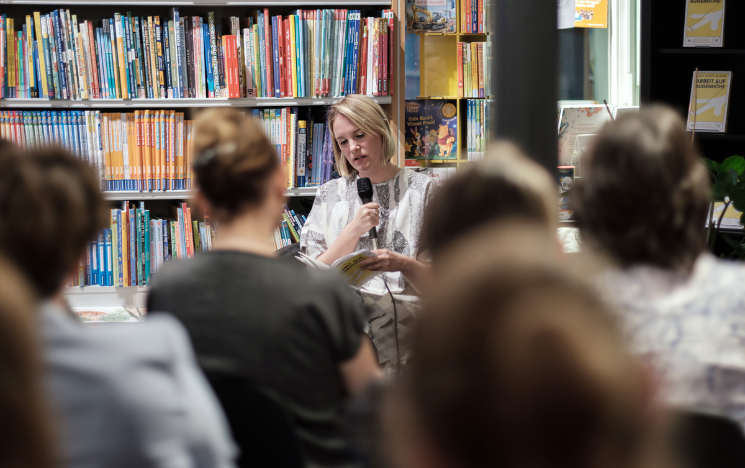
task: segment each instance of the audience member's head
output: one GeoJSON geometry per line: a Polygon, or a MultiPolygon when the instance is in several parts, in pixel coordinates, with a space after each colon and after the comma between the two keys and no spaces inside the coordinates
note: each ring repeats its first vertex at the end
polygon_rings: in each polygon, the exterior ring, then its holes
{"type": "Polygon", "coordinates": [[[594,141],[583,167],[583,177],[575,187],[574,203],[584,244],[603,251],[622,266],[645,264],[671,269],[689,269],[695,260],[704,250],[704,225],[710,200],[708,174],[691,142],[682,119],[671,109],[659,106],[643,107],[639,113],[626,114],[604,128],[594,141]]]}
{"type": "Polygon", "coordinates": [[[86,245],[107,223],[108,215],[97,175],[89,165],[60,148],[51,148],[20,155],[16,151],[2,152],[0,159],[0,245],[5,255],[19,267],[42,298],[50,297],[57,292],[77,265],[86,245]]]}
{"type": "Polygon", "coordinates": [[[255,119],[243,116],[240,112],[234,109],[209,109],[200,113],[195,122],[193,146],[194,156],[193,166],[200,194],[208,204],[211,214],[221,221],[229,221],[248,210],[263,205],[268,196],[283,198],[286,181],[273,144],[255,119]]]}
{"type": "Polygon", "coordinates": [[[649,382],[641,366],[625,352],[622,339],[608,311],[591,291],[567,278],[566,274],[532,263],[483,262],[477,268],[458,260],[426,301],[406,374],[388,398],[385,420],[396,464],[407,468],[478,467],[624,468],[644,466],[641,461],[651,456],[648,445],[655,439],[657,425],[649,382]]]}
{"type": "Polygon", "coordinates": [[[427,207],[422,235],[423,243],[435,260],[439,254],[458,238],[478,228],[496,221],[519,220],[535,223],[541,229],[553,232],[552,245],[556,244],[555,233],[558,205],[556,185],[544,169],[529,159],[516,147],[510,143],[500,142],[491,145],[484,161],[471,164],[446,182],[444,186],[436,192],[433,200],[427,207]]]}
{"type": "Polygon", "coordinates": [[[0,466],[10,468],[52,468],[53,454],[50,427],[41,382],[41,364],[39,358],[39,348],[34,331],[34,319],[32,294],[27,285],[10,265],[3,258],[0,262],[0,466]]]}

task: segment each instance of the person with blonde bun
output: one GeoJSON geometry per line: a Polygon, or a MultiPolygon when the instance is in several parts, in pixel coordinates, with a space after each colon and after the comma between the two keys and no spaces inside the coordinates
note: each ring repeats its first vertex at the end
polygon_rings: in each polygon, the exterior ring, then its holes
{"type": "Polygon", "coordinates": [[[431,178],[410,169],[401,169],[391,161],[396,153],[396,144],[387,115],[373,99],[361,95],[349,95],[329,108],[328,122],[337,170],[342,177],[328,182],[319,188],[311,211],[301,234],[301,252],[321,262],[329,265],[341,257],[359,250],[374,250],[369,231],[376,227],[378,238],[376,256],[359,263],[363,269],[385,272],[360,288],[360,293],[367,307],[371,336],[376,346],[380,363],[386,371],[396,371],[405,360],[407,328],[414,318],[418,293],[425,287],[429,276],[429,265],[423,261],[420,237],[424,210],[433,193],[434,184],[431,178]],[[363,204],[358,193],[357,180],[368,177],[373,187],[372,202],[363,204]]]}

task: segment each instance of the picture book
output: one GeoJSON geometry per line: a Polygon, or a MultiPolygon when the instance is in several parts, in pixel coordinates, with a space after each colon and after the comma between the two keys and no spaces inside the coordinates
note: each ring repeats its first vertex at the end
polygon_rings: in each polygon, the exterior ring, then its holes
{"type": "Polygon", "coordinates": [[[728,71],[699,71],[696,79],[697,83],[692,83],[687,125],[688,131],[693,131],[695,118],[695,130],[701,132],[726,133],[732,72],[728,71]],[[696,92],[694,101],[694,88],[696,92]]]}
{"type": "MultiPolygon", "coordinates": [[[[720,227],[723,227],[733,229],[743,229],[742,221],[741,221],[743,214],[735,209],[733,205],[731,204],[726,207],[726,211],[722,214],[725,209],[725,202],[714,202],[714,206],[712,211],[711,218],[715,226],[718,224],[721,216],[721,222],[720,227]]],[[[707,218],[706,227],[708,227],[711,220],[707,218]]]]}
{"type": "Polygon", "coordinates": [[[339,273],[353,286],[358,288],[363,286],[371,280],[383,272],[378,271],[362,270],[358,264],[363,260],[377,255],[369,250],[360,250],[342,257],[337,260],[329,266],[302,253],[299,253],[298,259],[310,266],[314,266],[318,268],[335,270],[339,273]]]}
{"type": "Polygon", "coordinates": [[[686,19],[684,31],[684,47],[723,47],[724,31],[724,22],[725,0],[686,0],[686,19]]]}
{"type": "Polygon", "coordinates": [[[406,0],[406,10],[407,32],[412,33],[423,32],[456,33],[457,12],[455,0],[406,0]]]}
{"type": "Polygon", "coordinates": [[[570,165],[574,153],[577,136],[583,134],[596,134],[611,119],[604,105],[594,105],[577,107],[571,106],[565,106],[561,108],[559,116],[558,128],[559,148],[559,165],[570,165]]]}
{"type": "Polygon", "coordinates": [[[435,184],[439,187],[443,186],[447,180],[451,177],[455,175],[456,171],[456,167],[430,167],[426,168],[415,169],[416,171],[428,176],[431,177],[435,184]]]}
{"type": "Polygon", "coordinates": [[[406,134],[405,141],[405,158],[422,159],[456,159],[457,149],[458,122],[456,101],[450,100],[407,100],[405,104],[405,130],[406,134]]]}

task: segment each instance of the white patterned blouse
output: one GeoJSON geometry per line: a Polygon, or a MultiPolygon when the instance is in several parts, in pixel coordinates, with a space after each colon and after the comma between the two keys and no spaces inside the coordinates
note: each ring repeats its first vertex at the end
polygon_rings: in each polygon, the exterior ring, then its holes
{"type": "MultiPolygon", "coordinates": [[[[431,198],[435,186],[433,180],[425,175],[406,168],[401,170],[389,181],[373,185],[373,201],[379,204],[381,220],[378,227],[378,246],[415,259],[421,254],[420,239],[424,210],[431,198]]],[[[377,349],[380,362],[385,367],[391,366],[399,356],[404,359],[406,344],[407,326],[413,319],[416,307],[416,295],[401,272],[389,272],[375,278],[359,291],[370,312],[369,320],[372,337],[377,349]],[[383,275],[396,300],[400,345],[398,356],[394,345],[393,306],[383,281],[383,275]]],[[[311,211],[300,236],[301,252],[315,259],[328,249],[352,220],[356,212],[362,205],[357,189],[357,176],[334,179],[319,188],[311,211]]],[[[356,250],[367,249],[372,250],[372,241],[366,232],[358,242],[356,250]]]]}
{"type": "Polygon", "coordinates": [[[660,383],[663,400],[674,406],[708,409],[727,415],[745,427],[745,270],[742,265],[719,260],[705,253],[698,258],[690,275],[648,266],[639,266],[609,273],[603,279],[603,292],[607,299],[620,310],[622,322],[633,351],[652,364],[660,383]]]}

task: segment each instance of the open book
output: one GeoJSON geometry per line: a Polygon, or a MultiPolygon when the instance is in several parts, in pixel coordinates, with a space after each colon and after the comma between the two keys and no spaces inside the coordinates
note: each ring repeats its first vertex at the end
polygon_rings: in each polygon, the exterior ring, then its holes
{"type": "Polygon", "coordinates": [[[302,253],[298,253],[298,258],[305,263],[309,265],[324,269],[331,269],[336,271],[342,275],[353,287],[360,288],[366,284],[375,277],[384,272],[376,271],[363,270],[359,267],[359,263],[365,259],[377,255],[368,250],[360,250],[342,257],[329,266],[302,253]]]}

